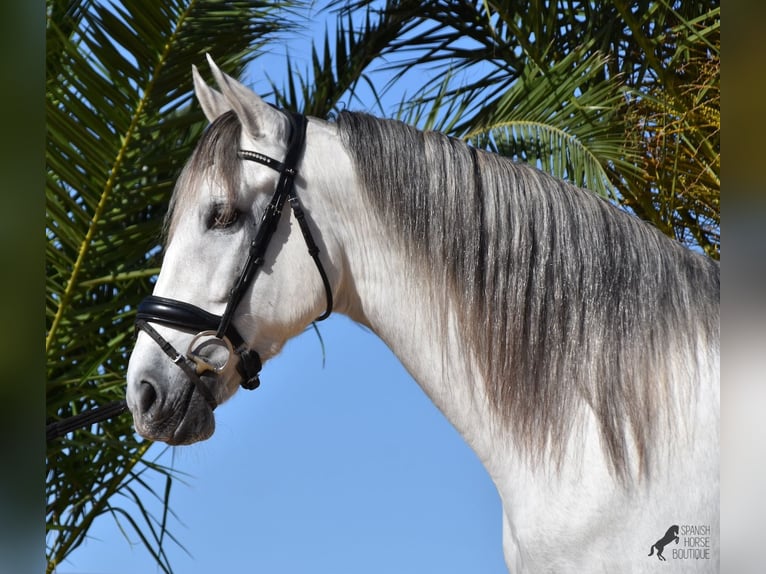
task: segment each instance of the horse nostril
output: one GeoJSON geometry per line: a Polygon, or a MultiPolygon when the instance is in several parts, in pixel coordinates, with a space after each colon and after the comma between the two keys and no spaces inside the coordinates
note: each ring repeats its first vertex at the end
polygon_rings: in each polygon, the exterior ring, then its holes
{"type": "Polygon", "coordinates": [[[157,396],[156,390],[152,384],[146,381],[141,381],[139,388],[139,404],[140,412],[144,413],[148,412],[156,400],[157,396]]]}

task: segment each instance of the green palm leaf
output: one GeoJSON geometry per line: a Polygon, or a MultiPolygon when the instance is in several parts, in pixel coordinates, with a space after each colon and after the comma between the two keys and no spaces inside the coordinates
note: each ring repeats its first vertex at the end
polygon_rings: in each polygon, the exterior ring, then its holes
{"type": "Polygon", "coordinates": [[[311,66],[303,70],[297,69],[288,55],[287,64],[287,85],[280,88],[271,82],[273,93],[280,105],[285,108],[324,118],[339,109],[343,97],[353,100],[360,81],[368,87],[376,102],[362,102],[367,109],[376,106],[382,111],[380,100],[382,91],[368,74],[371,64],[388,51],[392,43],[408,29],[411,20],[394,12],[373,13],[371,9],[365,8],[358,13],[344,12],[337,17],[334,39],[326,29],[321,45],[313,44],[311,51],[311,66]]]}
{"type": "Polygon", "coordinates": [[[571,53],[544,71],[531,63],[526,66],[521,76],[502,96],[456,127],[456,131],[480,147],[487,147],[511,158],[535,164],[550,174],[588,188],[606,197],[620,199],[605,166],[618,166],[623,170],[635,171],[635,159],[623,145],[623,133],[614,113],[625,100],[618,79],[595,83],[594,78],[602,73],[607,59],[597,53],[587,58],[579,50],[571,53]]]}

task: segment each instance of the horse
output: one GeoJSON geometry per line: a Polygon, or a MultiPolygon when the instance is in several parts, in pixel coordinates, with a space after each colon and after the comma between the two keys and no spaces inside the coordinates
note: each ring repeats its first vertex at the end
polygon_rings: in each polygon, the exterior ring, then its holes
{"type": "MultiPolygon", "coordinates": [[[[204,440],[215,431],[214,408],[234,395],[239,386],[256,388],[262,363],[277,355],[287,341],[332,312],[346,315],[379,336],[476,453],[497,488],[502,505],[502,546],[509,572],[642,571],[647,568],[643,542],[659,524],[704,523],[719,532],[719,264],[686,247],[595,194],[459,140],[359,112],[344,111],[329,121],[275,109],[208,59],[217,88],[207,85],[193,66],[196,99],[210,123],[177,180],[166,219],[164,259],[153,292],[136,308],[138,335],[128,365],[126,398],[137,434],[178,446],[204,440]]],[[[717,571],[718,549],[709,562],[678,564],[698,571],[717,571]]]]}
{"type": "Polygon", "coordinates": [[[679,543],[679,525],[673,525],[666,531],[665,535],[651,546],[649,556],[653,555],[656,548],[657,551],[657,558],[661,561],[666,561],[666,558],[662,554],[665,546],[672,542],[679,543]]]}

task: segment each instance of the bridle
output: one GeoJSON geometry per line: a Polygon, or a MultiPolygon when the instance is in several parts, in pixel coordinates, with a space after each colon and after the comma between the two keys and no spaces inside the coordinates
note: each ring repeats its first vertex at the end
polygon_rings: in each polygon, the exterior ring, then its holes
{"type": "MultiPolygon", "coordinates": [[[[321,321],[330,316],[333,306],[332,290],[327,275],[319,257],[319,250],[311,234],[306,217],[294,188],[297,166],[304,148],[307,120],[302,114],[287,114],[292,129],[285,158],[282,162],[255,151],[239,150],[238,155],[241,159],[257,162],[277,171],[280,175],[275,191],[263,215],[255,236],[250,245],[244,266],[231,291],[224,313],[219,316],[186,302],[154,295],[146,297],[138,306],[135,326],[138,330],[146,332],[187,376],[192,386],[191,393],[196,389],[213,410],[218,404],[210,390],[199,376],[208,370],[220,370],[194,351],[194,343],[202,336],[216,340],[231,354],[239,358],[237,369],[242,378],[241,385],[247,389],[255,389],[260,385],[259,376],[262,365],[260,357],[256,351],[248,348],[247,343],[232,323],[234,313],[262,266],[268,246],[278,226],[284,205],[287,200],[299,225],[309,252],[318,270],[325,289],[327,305],[326,310],[314,321],[321,321]],[[154,329],[150,323],[155,323],[196,334],[185,355],[180,353],[154,329]]],[[[128,409],[124,399],[90,409],[62,420],[49,423],[46,427],[46,441],[51,441],[79,428],[118,416],[128,409]]]]}
{"type": "Polygon", "coordinates": [[[277,171],[280,175],[275,191],[265,211],[252,241],[242,270],[231,291],[223,314],[219,316],[186,302],[152,295],[145,298],[137,307],[136,328],[146,332],[183,371],[212,409],[218,405],[210,390],[199,377],[207,370],[218,370],[192,348],[199,337],[217,340],[232,354],[239,358],[237,369],[242,378],[241,385],[247,389],[255,389],[260,385],[259,374],[263,363],[255,350],[249,349],[246,341],[232,323],[236,310],[264,263],[267,249],[280,221],[284,205],[287,200],[299,225],[310,255],[314,261],[324,286],[327,304],[326,310],[314,321],[321,321],[330,316],[333,306],[332,290],[326,273],[319,256],[319,250],[313,238],[294,186],[298,163],[304,149],[307,120],[303,114],[288,114],[292,129],[286,156],[282,162],[255,151],[239,149],[238,156],[242,159],[259,163],[277,171]],[[192,333],[197,333],[186,354],[178,353],[149,323],[155,323],[192,333]]]}

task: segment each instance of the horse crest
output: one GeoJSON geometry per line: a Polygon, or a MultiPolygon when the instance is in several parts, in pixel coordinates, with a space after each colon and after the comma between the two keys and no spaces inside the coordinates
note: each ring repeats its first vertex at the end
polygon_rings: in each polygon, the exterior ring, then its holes
{"type": "Polygon", "coordinates": [[[651,546],[649,556],[653,556],[655,548],[657,551],[657,558],[662,561],[666,560],[662,553],[666,545],[673,541],[677,544],[679,543],[679,525],[672,525],[666,532],[664,536],[658,540],[651,546]]]}

